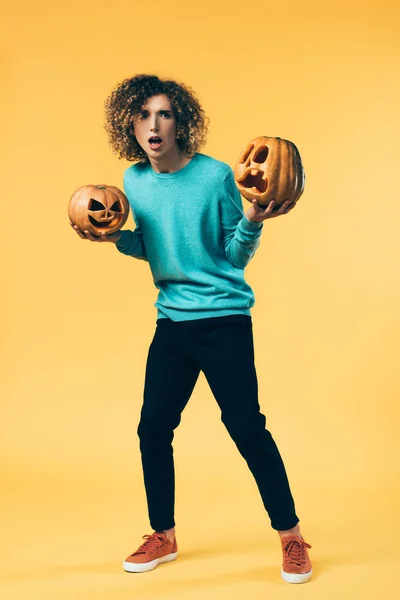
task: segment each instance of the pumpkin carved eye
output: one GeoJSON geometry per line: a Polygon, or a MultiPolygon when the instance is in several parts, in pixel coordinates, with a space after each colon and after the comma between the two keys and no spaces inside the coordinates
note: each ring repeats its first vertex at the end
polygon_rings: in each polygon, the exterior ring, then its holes
{"type": "Polygon", "coordinates": [[[115,212],[121,212],[122,209],[121,204],[118,200],[117,202],[116,202],[112,205],[110,210],[111,210],[115,212]]]}
{"type": "MultiPolygon", "coordinates": [[[[93,211],[102,211],[106,210],[106,206],[105,206],[100,202],[94,198],[90,198],[89,207],[88,205],[88,210],[93,211]]],[[[122,207],[120,201],[117,201],[108,209],[114,212],[120,212],[122,211],[122,207]]]]}
{"type": "Polygon", "coordinates": [[[247,161],[254,147],[254,146],[251,142],[244,150],[240,158],[239,157],[239,162],[243,164],[244,163],[247,161]]]}
{"type": "Polygon", "coordinates": [[[265,147],[258,151],[253,160],[258,163],[263,163],[267,160],[268,154],[268,147],[265,147]]]}
{"type": "Polygon", "coordinates": [[[89,207],[88,205],[88,210],[95,211],[105,210],[106,207],[103,204],[96,200],[92,198],[90,198],[89,207]]]}

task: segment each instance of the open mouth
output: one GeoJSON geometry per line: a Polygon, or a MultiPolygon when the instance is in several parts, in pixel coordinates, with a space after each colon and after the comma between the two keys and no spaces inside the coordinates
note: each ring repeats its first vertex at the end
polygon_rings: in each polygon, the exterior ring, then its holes
{"type": "Polygon", "coordinates": [[[152,149],[156,149],[159,148],[162,142],[162,139],[158,136],[153,136],[149,138],[149,144],[152,149]]]}

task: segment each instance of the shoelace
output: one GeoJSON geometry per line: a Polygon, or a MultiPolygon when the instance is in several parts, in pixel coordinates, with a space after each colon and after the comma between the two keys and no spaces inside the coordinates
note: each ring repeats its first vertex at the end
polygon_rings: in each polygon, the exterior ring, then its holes
{"type": "Polygon", "coordinates": [[[165,538],[164,534],[154,533],[150,535],[146,535],[142,536],[146,541],[131,555],[133,556],[140,553],[147,553],[147,552],[151,553],[159,547],[161,547],[165,538]]]}
{"type": "Polygon", "coordinates": [[[285,563],[293,563],[300,566],[304,566],[306,559],[305,548],[311,548],[311,545],[307,543],[303,540],[298,539],[291,539],[284,545],[285,559],[285,563]]]}

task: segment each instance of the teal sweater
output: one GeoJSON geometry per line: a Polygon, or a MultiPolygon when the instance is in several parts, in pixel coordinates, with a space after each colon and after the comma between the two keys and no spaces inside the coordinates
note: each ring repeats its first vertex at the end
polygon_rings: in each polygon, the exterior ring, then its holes
{"type": "Polygon", "coordinates": [[[171,318],[174,322],[235,314],[250,314],[250,309],[254,304],[254,293],[244,278],[244,268],[253,256],[260,242],[262,223],[249,222],[244,215],[242,201],[230,166],[205,154],[197,153],[185,167],[173,173],[156,173],[149,162],[132,164],[124,173],[124,190],[129,201],[136,226],[134,231],[122,230],[120,239],[116,246],[121,253],[148,261],[156,287],[159,291],[155,305],[158,310],[158,318],[171,318]]]}

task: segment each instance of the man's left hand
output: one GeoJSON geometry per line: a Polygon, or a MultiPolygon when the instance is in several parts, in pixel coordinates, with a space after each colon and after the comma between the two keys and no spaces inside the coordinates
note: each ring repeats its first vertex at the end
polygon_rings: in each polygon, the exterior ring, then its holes
{"type": "Polygon", "coordinates": [[[253,199],[251,208],[246,212],[246,218],[251,222],[261,222],[267,219],[276,217],[281,215],[286,214],[296,206],[296,202],[285,201],[282,205],[275,208],[275,201],[270,201],[267,207],[260,206],[255,198],[253,199]]]}

